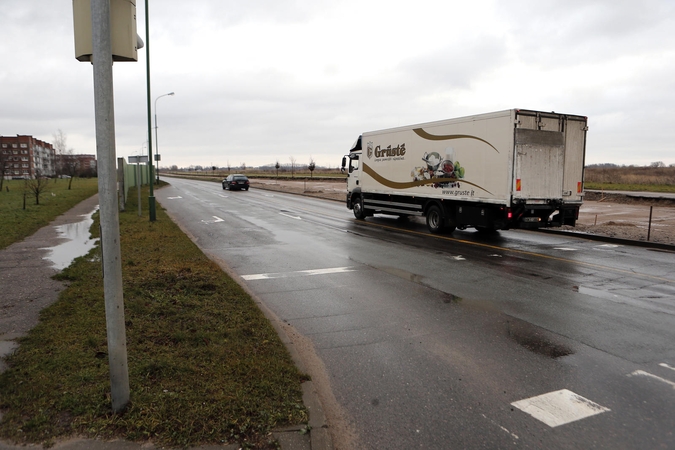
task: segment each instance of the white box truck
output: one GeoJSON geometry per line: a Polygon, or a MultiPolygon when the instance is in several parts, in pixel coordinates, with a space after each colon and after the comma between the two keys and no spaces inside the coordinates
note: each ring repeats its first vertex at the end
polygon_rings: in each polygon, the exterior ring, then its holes
{"type": "Polygon", "coordinates": [[[564,225],[575,225],[584,194],[583,183],[587,118],[583,116],[518,109],[503,111],[364,133],[358,138],[347,156],[343,157],[342,170],[348,170],[347,206],[359,220],[378,213],[404,216],[425,216],[428,228],[433,233],[473,227],[482,231],[518,228],[554,227],[564,225]]]}

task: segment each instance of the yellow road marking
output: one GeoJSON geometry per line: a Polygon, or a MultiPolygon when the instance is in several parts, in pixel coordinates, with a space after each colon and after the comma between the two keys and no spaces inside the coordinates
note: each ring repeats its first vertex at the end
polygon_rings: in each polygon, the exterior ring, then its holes
{"type": "Polygon", "coordinates": [[[588,267],[599,269],[651,279],[669,283],[675,283],[675,280],[654,276],[632,271],[605,266],[597,264],[580,261],[528,251],[508,248],[482,243],[470,241],[462,239],[436,235],[417,231],[398,228],[386,225],[369,222],[359,222],[368,226],[372,226],[409,233],[421,236],[430,237],[443,240],[455,242],[496,250],[515,253],[534,257],[553,260],[561,262],[574,263],[588,267]]]}

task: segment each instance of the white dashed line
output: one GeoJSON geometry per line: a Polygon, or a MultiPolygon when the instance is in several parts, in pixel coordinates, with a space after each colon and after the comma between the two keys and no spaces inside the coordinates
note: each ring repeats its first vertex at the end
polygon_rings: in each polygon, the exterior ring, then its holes
{"type": "Polygon", "coordinates": [[[611,410],[566,389],[556,391],[511,403],[511,405],[539,420],[551,427],[557,427],[575,421],[593,416],[611,410]]]}
{"type": "Polygon", "coordinates": [[[297,220],[301,220],[301,217],[295,216],[290,215],[282,212],[278,213],[283,216],[291,218],[297,220]]]}
{"type": "Polygon", "coordinates": [[[554,248],[555,250],[568,251],[576,251],[579,249],[571,248],[554,248]]]}
{"type": "Polygon", "coordinates": [[[659,366],[667,368],[672,370],[675,371],[675,367],[669,366],[668,364],[664,363],[660,363],[659,366]]]}
{"type": "Polygon", "coordinates": [[[637,370],[626,376],[632,377],[635,376],[642,376],[654,379],[662,382],[666,384],[671,386],[674,390],[675,388],[675,382],[670,381],[653,374],[641,370],[637,370]]]}
{"type": "Polygon", "coordinates": [[[309,270],[281,273],[271,273],[259,274],[243,275],[242,278],[247,281],[258,280],[293,277],[304,276],[308,276],[330,274],[351,272],[356,270],[356,268],[350,267],[341,267],[337,268],[333,268],[309,270]]]}

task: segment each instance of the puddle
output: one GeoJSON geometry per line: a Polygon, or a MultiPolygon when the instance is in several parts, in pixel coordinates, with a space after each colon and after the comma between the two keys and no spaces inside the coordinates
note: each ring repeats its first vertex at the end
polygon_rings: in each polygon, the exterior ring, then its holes
{"type": "Polygon", "coordinates": [[[85,218],[79,222],[62,225],[55,227],[60,238],[64,238],[69,240],[54,247],[49,247],[44,249],[49,250],[49,254],[43,258],[51,261],[53,266],[58,270],[62,270],[70,265],[75,258],[85,255],[95,246],[97,239],[92,239],[89,230],[93,222],[93,214],[98,210],[98,206],[90,213],[81,217],[85,218]]]}
{"type": "Polygon", "coordinates": [[[8,341],[0,340],[0,373],[4,372],[7,369],[7,365],[4,360],[7,356],[11,355],[18,347],[18,343],[14,341],[8,341]]]}
{"type": "Polygon", "coordinates": [[[535,353],[554,359],[572,354],[575,352],[561,342],[556,342],[555,338],[548,333],[535,326],[529,324],[511,320],[507,324],[507,331],[510,338],[525,348],[535,353]]]}

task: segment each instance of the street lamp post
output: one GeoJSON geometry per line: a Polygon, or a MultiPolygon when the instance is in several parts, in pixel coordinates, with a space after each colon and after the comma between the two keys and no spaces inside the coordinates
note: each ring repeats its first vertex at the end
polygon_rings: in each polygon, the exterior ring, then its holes
{"type": "Polygon", "coordinates": [[[156,181],[159,182],[159,163],[158,142],[157,119],[157,100],[162,97],[167,96],[171,96],[175,95],[174,91],[166,94],[161,95],[156,98],[154,103],[155,119],[155,141],[156,153],[155,157],[156,171],[156,181]]]}

